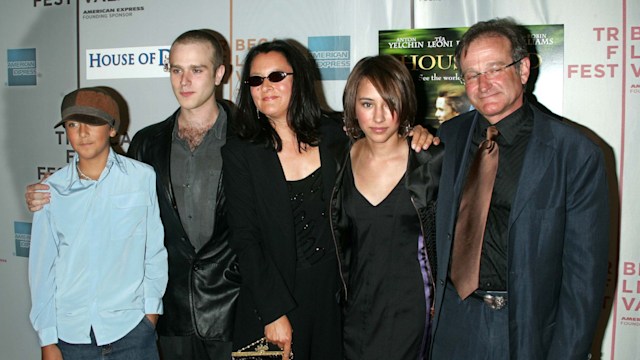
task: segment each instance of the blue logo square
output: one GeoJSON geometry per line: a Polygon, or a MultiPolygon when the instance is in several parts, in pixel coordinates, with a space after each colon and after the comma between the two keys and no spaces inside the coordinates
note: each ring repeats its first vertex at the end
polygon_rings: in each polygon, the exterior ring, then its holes
{"type": "Polygon", "coordinates": [[[25,257],[29,256],[30,243],[31,239],[31,234],[32,224],[25,222],[17,222],[17,220],[14,224],[15,241],[16,249],[16,256],[25,257]]]}
{"type": "Polygon", "coordinates": [[[35,47],[26,49],[7,49],[8,81],[8,86],[22,86],[37,85],[36,51],[35,47]]]}
{"type": "Polygon", "coordinates": [[[316,62],[321,74],[322,80],[346,80],[349,74],[351,63],[350,40],[350,36],[318,36],[318,37],[308,37],[308,47],[316,62]]]}

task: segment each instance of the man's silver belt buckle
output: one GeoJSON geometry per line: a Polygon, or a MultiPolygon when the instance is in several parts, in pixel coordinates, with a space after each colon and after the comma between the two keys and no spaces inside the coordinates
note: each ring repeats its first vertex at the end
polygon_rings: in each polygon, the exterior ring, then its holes
{"type": "Polygon", "coordinates": [[[484,303],[488,306],[493,310],[499,310],[505,307],[507,303],[507,298],[503,296],[496,296],[489,294],[484,294],[482,296],[484,303]]]}

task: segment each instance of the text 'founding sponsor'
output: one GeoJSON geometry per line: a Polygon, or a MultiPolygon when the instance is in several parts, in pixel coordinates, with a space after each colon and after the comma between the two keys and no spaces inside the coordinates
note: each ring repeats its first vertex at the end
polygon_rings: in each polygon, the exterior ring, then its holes
{"type": "Polygon", "coordinates": [[[134,12],[140,11],[144,11],[144,7],[129,7],[125,8],[99,9],[90,10],[86,10],[83,12],[82,19],[86,20],[99,19],[120,18],[133,16],[134,12]]]}

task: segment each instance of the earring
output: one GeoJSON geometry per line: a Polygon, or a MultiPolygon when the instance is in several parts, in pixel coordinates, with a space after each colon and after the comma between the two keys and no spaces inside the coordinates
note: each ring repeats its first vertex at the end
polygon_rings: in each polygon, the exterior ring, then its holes
{"type": "Polygon", "coordinates": [[[351,126],[348,126],[345,118],[343,116],[343,128],[347,135],[352,138],[357,138],[355,134],[356,134],[355,128],[351,126]]]}
{"type": "Polygon", "coordinates": [[[260,112],[257,108],[256,111],[257,119],[260,119],[260,112]]]}
{"type": "Polygon", "coordinates": [[[406,124],[404,127],[404,134],[403,132],[404,137],[408,136],[408,135],[413,129],[413,128],[410,124],[406,124]]]}

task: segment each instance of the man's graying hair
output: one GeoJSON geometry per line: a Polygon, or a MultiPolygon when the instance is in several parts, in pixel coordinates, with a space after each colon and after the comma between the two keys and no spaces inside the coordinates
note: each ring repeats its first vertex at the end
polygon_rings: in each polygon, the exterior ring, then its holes
{"type": "MultiPolygon", "coordinates": [[[[476,23],[465,33],[455,49],[455,62],[460,69],[460,61],[462,56],[466,54],[469,46],[473,41],[483,37],[489,37],[502,36],[509,40],[511,47],[511,52],[512,60],[517,61],[529,55],[528,49],[526,33],[523,27],[519,25],[511,18],[498,18],[490,20],[476,23]]],[[[518,74],[520,70],[520,62],[514,65],[518,74]]]]}

